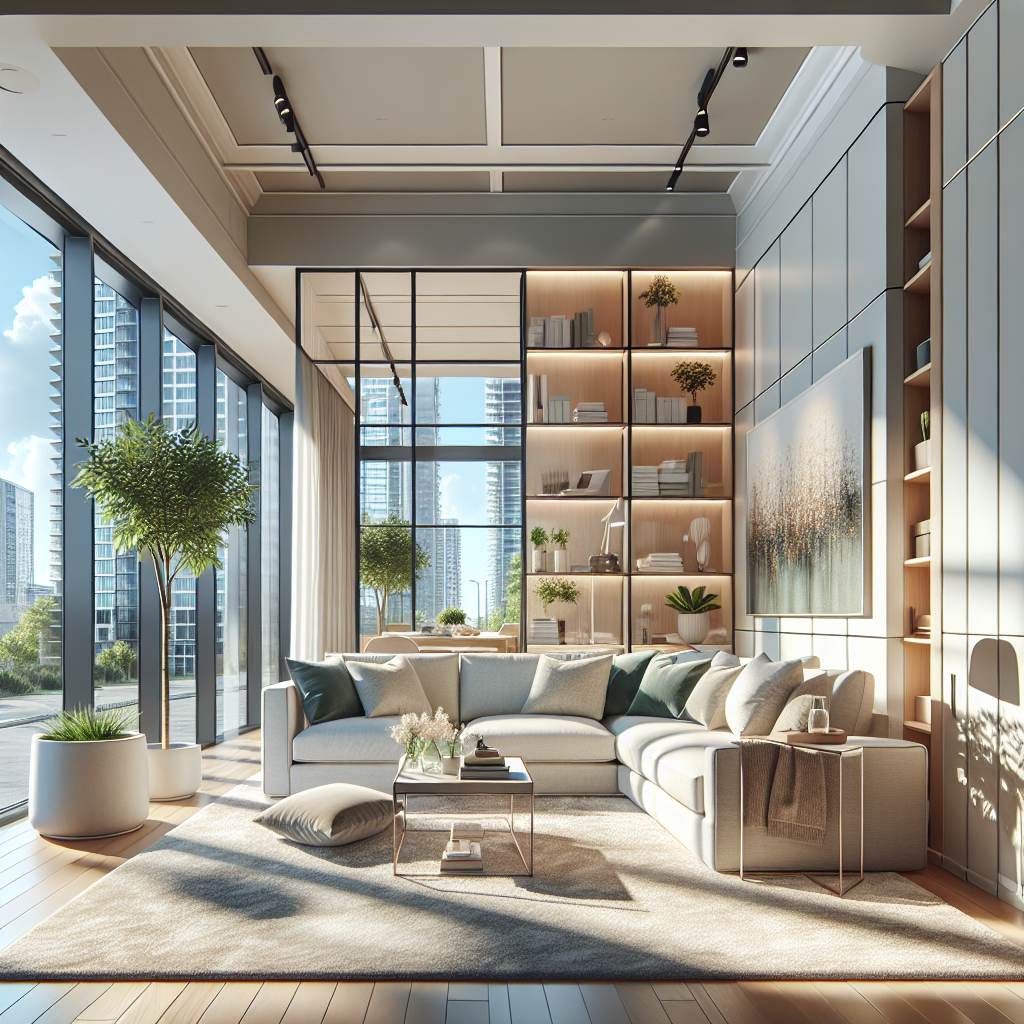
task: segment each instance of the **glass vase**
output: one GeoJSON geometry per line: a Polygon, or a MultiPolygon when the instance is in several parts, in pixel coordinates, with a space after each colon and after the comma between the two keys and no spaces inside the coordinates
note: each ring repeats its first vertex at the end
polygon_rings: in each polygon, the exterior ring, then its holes
{"type": "Polygon", "coordinates": [[[420,756],[420,771],[425,773],[434,774],[441,774],[442,768],[442,761],[441,756],[434,743],[429,743],[423,750],[420,756]]]}
{"type": "Polygon", "coordinates": [[[825,697],[820,697],[816,696],[812,698],[812,707],[808,715],[808,733],[817,734],[827,733],[829,728],[829,714],[825,704],[825,697]]]}

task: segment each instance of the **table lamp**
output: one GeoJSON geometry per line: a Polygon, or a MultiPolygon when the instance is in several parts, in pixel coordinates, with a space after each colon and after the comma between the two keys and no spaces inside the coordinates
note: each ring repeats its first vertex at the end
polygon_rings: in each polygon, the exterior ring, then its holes
{"type": "Polygon", "coordinates": [[[589,558],[590,572],[622,572],[618,556],[614,553],[609,553],[611,529],[625,526],[624,505],[621,496],[616,501],[608,513],[602,520],[604,528],[601,546],[598,554],[589,558]]]}

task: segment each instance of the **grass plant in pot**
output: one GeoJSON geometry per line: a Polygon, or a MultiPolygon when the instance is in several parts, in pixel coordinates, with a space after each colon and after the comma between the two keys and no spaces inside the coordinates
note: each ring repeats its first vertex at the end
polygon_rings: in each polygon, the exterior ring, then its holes
{"type": "Polygon", "coordinates": [[[686,586],[679,586],[677,591],[666,596],[666,606],[677,610],[677,632],[683,643],[698,644],[702,642],[710,630],[710,612],[721,608],[717,594],[706,594],[704,586],[696,588],[691,592],[686,586]]]}
{"type": "MultiPolygon", "coordinates": [[[[177,799],[192,795],[202,782],[200,745],[170,742],[169,635],[173,582],[184,569],[198,577],[208,570],[222,567],[217,552],[225,531],[232,526],[245,527],[257,521],[253,498],[256,488],[249,483],[248,465],[191,426],[179,432],[170,431],[152,416],[144,422],[126,421],[112,439],[92,443],[79,439],[88,456],[71,486],[85,488],[99,512],[112,524],[114,545],[120,554],[137,553],[140,560],[154,564],[160,611],[160,742],[148,744],[150,799],[158,800],[177,799]]],[[[143,677],[139,687],[145,687],[148,681],[143,677]]]]}
{"type": "Polygon", "coordinates": [[[66,839],[96,838],[126,834],[139,828],[148,818],[149,800],[146,735],[131,730],[136,713],[127,708],[96,711],[91,708],[82,708],[51,719],[47,729],[31,738],[28,817],[31,827],[44,836],[66,839]]]}
{"type": "Polygon", "coordinates": [[[466,621],[466,612],[460,608],[452,606],[444,609],[438,613],[435,620],[437,625],[446,633],[450,635],[452,626],[458,626],[465,625],[466,621]]]}

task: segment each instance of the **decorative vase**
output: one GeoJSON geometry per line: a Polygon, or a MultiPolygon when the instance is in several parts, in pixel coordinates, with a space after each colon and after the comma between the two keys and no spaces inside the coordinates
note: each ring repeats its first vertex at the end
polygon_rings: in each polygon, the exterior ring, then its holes
{"type": "Polygon", "coordinates": [[[915,471],[931,467],[931,439],[914,444],[914,467],[915,471]]]}
{"type": "Polygon", "coordinates": [[[554,552],[554,572],[559,573],[563,573],[568,571],[568,554],[566,549],[556,549],[554,552]]]}
{"type": "Polygon", "coordinates": [[[710,627],[710,612],[701,613],[680,613],[677,617],[677,632],[682,642],[690,644],[700,644],[708,634],[710,627]]]}
{"type": "Polygon", "coordinates": [[[826,698],[822,696],[813,696],[812,701],[813,705],[808,714],[808,732],[814,734],[827,733],[829,728],[829,713],[825,706],[825,702],[826,698]]]}
{"type": "Polygon", "coordinates": [[[542,573],[546,571],[546,552],[544,548],[534,548],[532,554],[532,571],[535,573],[542,573]]]}
{"type": "Polygon", "coordinates": [[[654,347],[662,347],[665,345],[666,333],[664,307],[657,304],[654,319],[652,337],[650,345],[654,347]]]}
{"type": "Polygon", "coordinates": [[[165,749],[158,743],[147,744],[149,769],[149,794],[152,801],[171,801],[190,797],[199,789],[202,782],[201,748],[199,744],[175,743],[165,749]]]}
{"type": "Polygon", "coordinates": [[[432,742],[422,752],[420,758],[420,771],[429,774],[441,774],[442,770],[442,758],[432,742]]]}
{"type": "Polygon", "coordinates": [[[458,776],[460,767],[460,756],[446,756],[442,756],[442,774],[450,776],[458,776]]]}
{"type": "Polygon", "coordinates": [[[691,405],[686,407],[687,423],[702,423],[702,410],[700,405],[691,405]]]}
{"type": "Polygon", "coordinates": [[[696,547],[696,559],[698,572],[704,572],[710,556],[710,532],[711,526],[710,519],[706,517],[699,517],[691,521],[689,535],[696,547]]]}

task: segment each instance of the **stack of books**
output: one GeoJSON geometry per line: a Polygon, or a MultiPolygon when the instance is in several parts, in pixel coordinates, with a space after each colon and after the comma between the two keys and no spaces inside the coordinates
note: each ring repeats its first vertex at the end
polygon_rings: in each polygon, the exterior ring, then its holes
{"type": "Polygon", "coordinates": [[[632,470],[632,496],[659,496],[659,471],[657,466],[641,466],[633,465],[632,470]]]}
{"type": "Polygon", "coordinates": [[[608,415],[603,402],[580,402],[577,407],[573,411],[573,421],[579,423],[608,423],[608,415]]]}
{"type": "Polygon", "coordinates": [[[440,863],[440,869],[442,873],[482,873],[482,850],[481,843],[472,841],[468,839],[456,839],[448,842],[440,863]]]}
{"type": "Polygon", "coordinates": [[[683,564],[681,556],[677,551],[670,553],[652,553],[648,556],[637,560],[637,571],[662,574],[679,574],[683,569],[683,564]]]}
{"type": "Polygon", "coordinates": [[[544,317],[532,317],[528,331],[528,348],[572,348],[595,347],[598,343],[594,328],[594,312],[592,308],[582,312],[577,312],[571,319],[563,315],[544,317]]]}
{"type": "Polygon", "coordinates": [[[559,645],[559,633],[558,620],[553,618],[536,618],[531,620],[530,627],[530,643],[544,645],[559,645]]]}
{"type": "Polygon", "coordinates": [[[544,411],[544,422],[551,423],[570,423],[570,407],[571,401],[569,396],[550,396],[544,411]]]}
{"type": "Polygon", "coordinates": [[[667,347],[676,348],[696,348],[698,345],[698,337],[696,328],[692,327],[670,327],[668,330],[667,343],[667,347]]]}
{"type": "Polygon", "coordinates": [[[656,405],[657,401],[657,396],[655,392],[638,388],[634,390],[633,423],[657,423],[656,405]]]}
{"type": "Polygon", "coordinates": [[[689,481],[690,477],[687,471],[685,462],[672,460],[666,460],[659,465],[658,473],[659,493],[664,496],[683,497],[690,496],[691,492],[689,481]]]}
{"type": "Polygon", "coordinates": [[[472,753],[464,756],[459,775],[461,781],[476,780],[507,780],[510,776],[510,770],[503,756],[482,758],[472,753]]]}
{"type": "Polygon", "coordinates": [[[686,407],[685,400],[681,397],[668,397],[666,398],[656,398],[656,421],[660,424],[677,424],[686,423],[686,407]]]}

